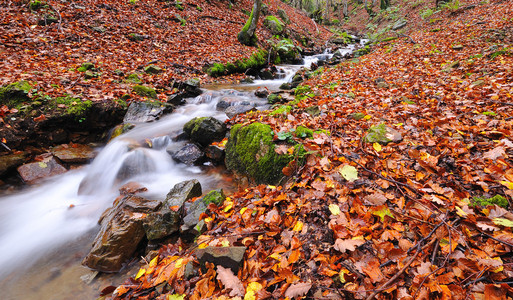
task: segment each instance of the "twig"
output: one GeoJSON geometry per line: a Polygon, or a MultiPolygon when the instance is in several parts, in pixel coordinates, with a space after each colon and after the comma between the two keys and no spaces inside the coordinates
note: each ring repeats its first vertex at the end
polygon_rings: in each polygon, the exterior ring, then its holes
{"type": "Polygon", "coordinates": [[[59,18],[58,25],[58,30],[62,32],[63,32],[62,29],[61,25],[62,23],[62,17],[60,13],[56,8],[51,5],[52,4],[47,3],[48,7],[53,10],[58,14],[59,18]]]}
{"type": "Polygon", "coordinates": [[[4,147],[9,151],[12,151],[7,145],[2,142],[0,142],[0,144],[4,147]]]}
{"type": "Polygon", "coordinates": [[[513,247],[513,244],[503,241],[494,237],[483,232],[479,232],[483,235],[496,241],[504,244],[508,246],[513,247]]]}

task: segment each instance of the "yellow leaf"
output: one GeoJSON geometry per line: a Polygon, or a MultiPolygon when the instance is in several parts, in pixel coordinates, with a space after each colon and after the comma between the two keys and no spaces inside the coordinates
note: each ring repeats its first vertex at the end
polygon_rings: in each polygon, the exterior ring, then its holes
{"type": "Polygon", "coordinates": [[[222,247],[229,247],[230,246],[230,242],[226,240],[225,240],[221,242],[222,247]]]}
{"type": "Polygon", "coordinates": [[[374,144],[373,142],[373,147],[375,151],[379,152],[383,149],[382,148],[380,144],[375,142],[374,144]]]}
{"type": "Polygon", "coordinates": [[[350,272],[346,269],[344,268],[340,270],[339,275],[339,279],[341,283],[345,283],[346,282],[345,275],[346,274],[350,274],[350,272]]]}
{"type": "Polygon", "coordinates": [[[178,268],[182,267],[183,263],[183,260],[184,259],[180,258],[176,260],[175,263],[175,268],[178,269],[178,268]]]}
{"type": "Polygon", "coordinates": [[[233,202],[231,201],[225,200],[225,203],[224,201],[225,206],[223,210],[224,212],[228,212],[229,210],[233,208],[233,202]]]}
{"type": "Polygon", "coordinates": [[[243,207],[240,211],[240,213],[242,216],[247,209],[247,207],[243,207]]]}
{"type": "Polygon", "coordinates": [[[373,117],[369,115],[365,115],[364,118],[366,120],[368,120],[372,118],[373,117]]]}
{"type": "Polygon", "coordinates": [[[250,283],[249,283],[246,289],[246,293],[244,297],[244,300],[256,300],[256,295],[255,297],[256,292],[260,291],[263,287],[259,282],[252,282],[250,283]]]}
{"type": "Polygon", "coordinates": [[[339,206],[335,204],[330,204],[329,207],[330,212],[334,215],[336,216],[340,214],[341,211],[340,210],[339,206]]]}
{"type": "Polygon", "coordinates": [[[138,279],[146,273],[146,269],[141,268],[141,270],[140,268],[136,276],[135,277],[136,281],[138,279]]]}
{"type": "Polygon", "coordinates": [[[268,257],[273,258],[277,260],[280,261],[282,256],[278,253],[276,252],[272,254],[268,257]]]}
{"type": "Polygon", "coordinates": [[[456,206],[456,213],[461,217],[466,217],[468,214],[461,209],[460,207],[456,206]]]}
{"type": "Polygon", "coordinates": [[[492,272],[497,273],[504,271],[502,270],[504,270],[504,266],[502,265],[503,263],[500,257],[495,257],[491,259],[497,260],[501,262],[501,265],[495,268],[489,270],[492,272]]]}
{"type": "Polygon", "coordinates": [[[199,249],[203,249],[207,247],[209,245],[207,243],[203,243],[199,245],[198,248],[199,249]]]}
{"type": "Polygon", "coordinates": [[[149,266],[150,267],[155,267],[157,265],[158,255],[156,256],[150,261],[149,266]]]}
{"type": "Polygon", "coordinates": [[[508,188],[508,189],[513,190],[513,182],[505,181],[500,181],[500,183],[508,188]]]}
{"type": "Polygon", "coordinates": [[[38,164],[40,168],[47,168],[47,164],[44,162],[39,162],[38,164]]]}
{"type": "Polygon", "coordinates": [[[297,221],[293,228],[293,231],[300,232],[302,230],[303,226],[303,222],[299,221],[297,221]]]}

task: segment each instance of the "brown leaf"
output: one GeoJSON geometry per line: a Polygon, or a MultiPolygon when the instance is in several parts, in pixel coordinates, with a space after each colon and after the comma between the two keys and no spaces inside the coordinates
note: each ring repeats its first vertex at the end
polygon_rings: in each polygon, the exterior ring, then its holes
{"type": "Polygon", "coordinates": [[[503,147],[499,146],[495,148],[486,152],[483,154],[483,158],[488,159],[494,160],[503,156],[506,155],[505,150],[503,147]]]}
{"type": "Polygon", "coordinates": [[[334,246],[335,250],[345,253],[347,251],[345,250],[353,251],[359,246],[365,243],[365,240],[361,239],[337,239],[335,242],[334,246]]]}
{"type": "Polygon", "coordinates": [[[377,206],[384,205],[387,200],[387,199],[384,194],[376,192],[374,194],[368,195],[364,197],[364,204],[368,205],[377,206]]]}
{"type": "Polygon", "coordinates": [[[225,287],[227,289],[231,289],[231,292],[229,294],[230,297],[234,297],[238,296],[242,297],[245,293],[245,290],[243,285],[239,278],[234,275],[231,269],[222,267],[223,266],[218,265],[217,268],[217,279],[221,281],[225,287]]]}
{"type": "Polygon", "coordinates": [[[287,297],[291,299],[297,297],[301,297],[307,294],[310,289],[312,285],[311,283],[304,283],[300,282],[300,283],[293,284],[288,287],[285,293],[285,297],[287,297]]]}

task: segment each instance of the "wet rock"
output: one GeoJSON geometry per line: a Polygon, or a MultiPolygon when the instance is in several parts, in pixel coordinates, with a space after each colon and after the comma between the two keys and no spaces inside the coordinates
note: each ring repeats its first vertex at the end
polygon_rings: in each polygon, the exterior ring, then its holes
{"type": "Polygon", "coordinates": [[[237,115],[249,112],[249,111],[256,110],[254,106],[250,105],[233,105],[235,106],[231,106],[226,109],[225,112],[228,118],[231,118],[237,115]]]}
{"type": "Polygon", "coordinates": [[[199,147],[194,144],[188,144],[177,151],[171,154],[172,158],[176,161],[188,165],[192,165],[197,164],[201,162],[204,156],[203,152],[199,148],[199,147]]]}
{"type": "Polygon", "coordinates": [[[183,224],[180,228],[181,232],[186,232],[195,236],[203,231],[204,221],[199,219],[202,213],[206,211],[209,204],[212,203],[219,205],[223,203],[226,197],[224,194],[222,188],[217,190],[213,190],[208,193],[203,197],[194,201],[191,205],[187,210],[187,213],[183,219],[183,224]]]}
{"type": "Polygon", "coordinates": [[[143,226],[148,240],[154,240],[161,239],[178,231],[181,220],[180,216],[185,202],[195,197],[201,196],[202,190],[199,181],[195,180],[188,180],[175,185],[167,195],[163,204],[158,211],[148,214],[143,223],[143,226]]]}
{"type": "Polygon", "coordinates": [[[157,95],[156,90],[150,87],[143,85],[136,85],[132,87],[132,90],[137,94],[144,97],[155,99],[157,99],[157,95]]]}
{"type": "Polygon", "coordinates": [[[365,141],[369,143],[373,143],[378,142],[376,143],[386,144],[390,142],[398,142],[402,140],[402,135],[396,130],[389,127],[384,124],[379,124],[381,125],[376,125],[371,127],[368,131],[367,135],[365,137],[365,141]]]}
{"type": "Polygon", "coordinates": [[[210,144],[215,141],[221,141],[225,136],[226,132],[226,128],[225,124],[218,120],[212,117],[198,117],[191,120],[185,124],[183,128],[184,132],[188,134],[191,140],[199,144],[204,147],[210,144]]]}
{"type": "Polygon", "coordinates": [[[68,170],[59,163],[50,153],[46,153],[39,157],[40,161],[35,162],[22,165],[17,169],[24,182],[31,184],[35,183],[39,180],[51,177],[60,174],[64,173],[68,170]]]}
{"type": "Polygon", "coordinates": [[[279,87],[279,89],[284,90],[290,90],[291,88],[291,83],[285,82],[286,83],[282,83],[279,87]]]}
{"type": "Polygon", "coordinates": [[[254,92],[255,96],[259,97],[260,98],[265,98],[269,95],[269,91],[268,89],[264,87],[261,87],[259,88],[254,92]]]}
{"type": "Polygon", "coordinates": [[[24,153],[16,153],[18,154],[0,155],[0,175],[23,164],[25,162],[26,154],[24,153]]]}
{"type": "Polygon", "coordinates": [[[211,145],[210,145],[206,147],[205,152],[206,157],[210,159],[212,161],[218,163],[223,161],[224,157],[224,149],[221,148],[217,146],[211,145]]]}
{"type": "Polygon", "coordinates": [[[206,268],[205,263],[207,262],[222,266],[225,268],[229,268],[236,274],[241,266],[244,255],[247,248],[242,246],[236,247],[212,247],[211,246],[201,249],[197,249],[195,253],[203,271],[205,272],[206,268]]]}
{"type": "Polygon", "coordinates": [[[167,101],[167,103],[178,106],[179,105],[185,104],[185,98],[187,98],[187,93],[185,92],[179,92],[168,96],[167,101]]]}
{"type": "Polygon", "coordinates": [[[86,163],[95,157],[94,149],[87,145],[79,144],[65,144],[54,147],[49,151],[60,160],[67,163],[86,163]]]}
{"type": "Polygon", "coordinates": [[[188,97],[194,97],[198,96],[202,94],[202,92],[200,88],[200,80],[196,78],[191,78],[193,79],[189,79],[184,82],[185,89],[185,93],[186,91],[188,97]]]}
{"type": "Polygon", "coordinates": [[[280,94],[278,93],[273,93],[269,95],[268,94],[267,101],[270,104],[274,104],[280,102],[282,98],[280,94]]]}
{"type": "Polygon", "coordinates": [[[226,110],[227,108],[231,106],[231,104],[225,100],[221,100],[217,103],[216,108],[217,110],[222,111],[226,110]]]}
{"type": "Polygon", "coordinates": [[[112,131],[109,141],[129,131],[135,127],[135,124],[127,123],[123,124],[120,124],[115,127],[112,131]]]}
{"type": "Polygon", "coordinates": [[[124,123],[136,123],[149,122],[157,120],[165,114],[172,112],[173,108],[172,105],[163,105],[155,103],[143,102],[132,102],[129,107],[127,112],[123,120],[124,123]]]}
{"type": "Polygon", "coordinates": [[[92,269],[104,272],[116,272],[120,270],[125,262],[134,255],[141,242],[144,240],[145,234],[143,223],[147,215],[160,207],[162,203],[159,201],[146,199],[132,194],[117,198],[113,207],[105,211],[100,220],[101,228],[95,239],[91,250],[81,263],[92,269]]]}
{"type": "Polygon", "coordinates": [[[156,170],[156,166],[154,160],[148,156],[147,149],[137,148],[129,153],[124,160],[116,175],[116,179],[122,182],[137,175],[151,172],[156,170]]]}

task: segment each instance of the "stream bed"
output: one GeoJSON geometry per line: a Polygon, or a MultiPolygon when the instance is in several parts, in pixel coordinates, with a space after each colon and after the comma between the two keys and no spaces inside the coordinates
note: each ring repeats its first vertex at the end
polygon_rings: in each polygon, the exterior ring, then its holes
{"type": "MultiPolygon", "coordinates": [[[[254,91],[260,86],[275,92],[282,83],[289,82],[300,67],[308,67],[317,60],[330,58],[330,53],[305,58],[305,65],[286,65],[279,68],[284,76],[276,80],[256,80],[253,84],[235,85],[210,85],[199,97],[187,99],[186,104],[177,108],[170,114],[155,122],[140,124],[130,131],[116,138],[100,149],[96,158],[88,165],[48,179],[44,182],[27,188],[16,194],[0,197],[0,284],[1,298],[10,300],[25,299],[96,299],[103,288],[110,285],[118,285],[139,269],[138,263],[133,263],[116,274],[105,274],[94,278],[95,273],[80,264],[88,252],[99,227],[97,223],[102,212],[111,205],[114,199],[119,195],[118,190],[126,182],[135,181],[149,189],[140,196],[152,199],[162,199],[176,183],[191,179],[199,179],[204,193],[212,189],[222,188],[229,193],[236,188],[222,168],[209,165],[201,166],[188,166],[174,162],[165,149],[177,149],[186,143],[173,141],[173,137],[179,134],[184,124],[194,117],[212,116],[222,121],[227,119],[226,113],[217,109],[218,102],[225,100],[250,103],[259,109],[269,108],[266,99],[254,97],[254,91]]],[[[346,51],[352,51],[355,46],[350,46],[346,51]]]]}

